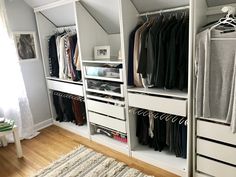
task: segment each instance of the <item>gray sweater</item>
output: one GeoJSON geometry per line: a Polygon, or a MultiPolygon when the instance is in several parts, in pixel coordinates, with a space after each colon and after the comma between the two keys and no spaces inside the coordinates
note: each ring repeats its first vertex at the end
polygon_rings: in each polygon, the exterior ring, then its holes
{"type": "Polygon", "coordinates": [[[226,33],[222,33],[218,30],[211,30],[207,29],[197,35],[196,42],[195,74],[196,78],[196,116],[198,117],[211,118],[224,121],[230,124],[233,132],[236,132],[236,69],[236,61],[235,57],[236,47],[236,40],[211,40],[211,38],[225,38],[229,37],[232,38],[236,38],[236,32],[226,33]]]}

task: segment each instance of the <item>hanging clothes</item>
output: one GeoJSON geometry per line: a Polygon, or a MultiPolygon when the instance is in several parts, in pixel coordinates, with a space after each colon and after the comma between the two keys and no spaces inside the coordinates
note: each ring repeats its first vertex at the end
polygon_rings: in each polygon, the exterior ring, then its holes
{"type": "Polygon", "coordinates": [[[187,126],[184,124],[185,120],[184,121],[180,121],[184,119],[184,118],[176,116],[168,115],[170,116],[167,120],[163,119],[163,113],[157,113],[150,111],[149,111],[148,115],[146,110],[139,109],[141,110],[135,111],[137,112],[136,123],[136,136],[138,139],[139,144],[148,146],[156,151],[160,151],[166,150],[176,155],[176,157],[180,157],[185,158],[187,157],[187,126]]]}
{"type": "Polygon", "coordinates": [[[57,115],[56,120],[62,122],[72,122],[76,124],[77,125],[84,125],[86,122],[86,116],[85,103],[82,101],[80,101],[78,96],[76,96],[70,95],[74,98],[70,98],[70,96],[63,96],[64,94],[64,93],[56,91],[54,91],[53,94],[53,103],[55,107],[56,113],[57,115]]]}
{"type": "MultiPolygon", "coordinates": [[[[137,29],[135,28],[130,35],[132,38],[135,32],[134,46],[133,59],[133,75],[128,73],[129,81],[132,81],[131,76],[134,80],[134,83],[130,82],[129,85],[132,84],[137,87],[153,87],[170,89],[174,89],[185,90],[188,84],[188,59],[189,21],[188,17],[183,16],[181,17],[172,16],[168,17],[162,15],[154,19],[147,21],[141,26],[137,29]]],[[[133,41],[130,37],[130,46],[133,46],[133,41]]],[[[132,54],[129,55],[132,57],[132,54]]],[[[132,66],[130,63],[129,66],[132,66]]]]}
{"type": "Polygon", "coordinates": [[[57,77],[61,79],[67,79],[75,81],[77,81],[81,80],[81,71],[79,55],[79,51],[77,39],[77,35],[76,34],[68,33],[65,32],[61,34],[56,34],[50,37],[49,42],[49,56],[50,72],[50,76],[55,77],[57,77]]]}
{"type": "Polygon", "coordinates": [[[235,111],[236,103],[236,96],[235,98],[236,91],[235,87],[236,79],[236,60],[235,49],[236,47],[235,40],[213,40],[212,42],[210,36],[217,38],[236,38],[236,32],[224,33],[220,30],[212,29],[211,31],[208,29],[197,35],[196,42],[196,59],[195,63],[196,87],[196,117],[212,118],[218,120],[222,120],[231,125],[231,128],[234,133],[236,132],[236,109],[235,111]]]}

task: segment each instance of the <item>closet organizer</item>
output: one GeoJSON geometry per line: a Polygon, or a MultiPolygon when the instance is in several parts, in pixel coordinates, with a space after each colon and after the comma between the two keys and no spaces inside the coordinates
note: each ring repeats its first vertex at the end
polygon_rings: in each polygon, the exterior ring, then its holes
{"type": "MultiPolygon", "coordinates": [[[[233,83],[235,86],[235,45],[235,26],[216,23],[221,19],[222,22],[230,18],[235,19],[235,4],[231,4],[234,10],[230,10],[228,16],[226,16],[228,8],[224,8],[226,14],[221,11],[224,6],[228,6],[225,1],[220,1],[220,6],[212,7],[211,4],[204,0],[199,1],[195,1],[194,8],[194,33],[196,46],[194,52],[194,81],[193,85],[194,91],[194,119],[193,123],[194,131],[193,151],[194,156],[193,165],[196,176],[221,176],[234,177],[236,174],[236,147],[235,123],[228,120],[235,120],[235,115],[233,113],[235,109],[235,105],[229,100],[235,99],[233,83]],[[226,32],[228,27],[231,27],[231,31],[226,32]],[[203,50],[202,50],[204,46],[208,46],[203,50]],[[217,100],[215,99],[215,95],[217,95],[217,100]],[[217,69],[221,67],[221,71],[217,69]],[[202,72],[206,73],[202,76],[202,72]],[[213,27],[216,24],[220,25],[213,27]],[[205,57],[203,53],[207,54],[205,57]],[[230,79],[229,83],[226,81],[230,79]],[[226,71],[226,73],[221,73],[226,71]]],[[[232,20],[228,20],[228,24],[232,23],[235,24],[232,20]]]]}
{"type": "Polygon", "coordinates": [[[136,15],[135,21],[129,34],[128,67],[128,97],[129,123],[131,153],[133,157],[163,168],[181,176],[191,176],[191,81],[192,38],[191,34],[191,9],[189,2],[185,2],[185,6],[176,5],[176,7],[161,9],[151,12],[146,12],[136,15]]]}
{"type": "Polygon", "coordinates": [[[79,126],[66,122],[53,121],[55,124],[127,155],[151,164],[180,176],[191,176],[191,118],[191,85],[191,71],[192,41],[191,30],[191,9],[189,0],[176,1],[171,4],[156,0],[145,2],[134,0],[101,0],[102,6],[95,6],[97,0],[72,0],[68,1],[62,0],[41,7],[35,8],[35,12],[44,64],[45,76],[48,88],[52,117],[56,120],[57,116],[53,102],[53,93],[57,91],[78,96],[84,101],[87,123],[79,126]],[[159,22],[162,28],[173,25],[176,31],[172,30],[173,38],[166,33],[162,35],[170,39],[176,38],[176,42],[170,40],[166,43],[164,37],[160,42],[165,46],[161,51],[160,56],[165,57],[170,54],[176,54],[176,56],[168,56],[168,62],[158,66],[159,60],[155,52],[151,62],[155,62],[155,67],[150,66],[146,59],[150,59],[146,46],[141,44],[142,58],[138,57],[132,48],[132,35],[142,42],[146,39],[135,35],[134,30],[145,24],[146,34],[154,35],[150,29],[159,22]],[[60,77],[60,56],[59,60],[59,75],[55,74],[51,64],[55,62],[50,63],[49,40],[53,35],[58,36],[68,33],[73,36],[73,29],[70,25],[75,25],[80,65],[74,60],[75,51],[72,47],[71,58],[71,65],[61,70],[65,77],[60,77]],[[110,58],[104,59],[94,59],[94,46],[110,46],[111,52],[110,58]],[[146,140],[154,136],[154,144],[149,144],[146,140]],[[132,81],[137,78],[141,81],[139,85],[135,85],[132,81]],[[146,127],[139,126],[140,120],[145,122],[146,127]],[[181,46],[180,41],[184,43],[184,51],[177,47],[181,46]],[[72,77],[74,74],[81,75],[81,79],[72,77]],[[172,52],[167,50],[170,42],[172,52]],[[136,60],[129,60],[135,54],[136,60]],[[161,131],[163,136],[156,138],[161,131]],[[153,13],[145,13],[148,11],[156,11],[153,13]],[[159,85],[160,78],[164,81],[159,85]],[[159,72],[163,74],[159,79],[159,72]],[[170,142],[165,138],[169,136],[170,142]],[[159,70],[166,67],[165,71],[159,70]],[[169,135],[165,136],[168,131],[169,135]],[[159,143],[160,138],[162,143],[159,143]]]}
{"type": "Polygon", "coordinates": [[[34,9],[36,18],[43,61],[46,83],[47,83],[49,100],[52,119],[55,125],[68,129],[85,137],[89,138],[88,126],[86,122],[86,112],[84,98],[83,84],[81,74],[79,51],[79,42],[77,38],[78,25],[76,20],[75,1],[59,1],[54,3],[48,4],[34,9]]]}

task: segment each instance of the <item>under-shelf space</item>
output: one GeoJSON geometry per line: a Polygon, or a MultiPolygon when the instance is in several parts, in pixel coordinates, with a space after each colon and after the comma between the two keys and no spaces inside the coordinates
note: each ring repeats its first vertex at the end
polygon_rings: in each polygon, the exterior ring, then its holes
{"type": "Polygon", "coordinates": [[[87,60],[82,60],[83,63],[88,63],[103,64],[123,64],[123,60],[115,59],[100,59],[102,60],[98,59],[94,60],[96,59],[85,59],[87,60]]]}
{"type": "Polygon", "coordinates": [[[73,133],[77,134],[86,138],[89,138],[90,137],[89,132],[88,126],[87,124],[80,126],[77,125],[71,122],[61,122],[54,120],[54,125],[55,125],[62,128],[67,130],[73,133]]]}
{"type": "Polygon", "coordinates": [[[71,83],[81,85],[83,85],[83,82],[81,81],[74,81],[65,79],[61,79],[56,77],[46,77],[47,80],[62,81],[60,82],[71,83]]]}
{"type": "Polygon", "coordinates": [[[132,157],[140,160],[145,162],[156,166],[160,168],[162,168],[176,174],[181,176],[185,176],[186,175],[187,161],[187,160],[182,158],[178,158],[173,154],[167,151],[163,150],[162,152],[156,151],[153,150],[146,146],[139,145],[136,147],[131,151],[132,157]]]}
{"type": "Polygon", "coordinates": [[[127,155],[129,154],[128,144],[124,143],[114,139],[108,137],[104,135],[98,134],[93,134],[95,135],[91,135],[91,140],[108,147],[113,149],[114,150],[121,152],[127,155]]]}
{"type": "Polygon", "coordinates": [[[134,88],[130,88],[129,87],[128,92],[136,93],[140,93],[153,95],[160,96],[173,97],[177,98],[186,99],[188,98],[188,93],[184,91],[168,89],[151,88],[140,88],[132,87],[134,88]]]}

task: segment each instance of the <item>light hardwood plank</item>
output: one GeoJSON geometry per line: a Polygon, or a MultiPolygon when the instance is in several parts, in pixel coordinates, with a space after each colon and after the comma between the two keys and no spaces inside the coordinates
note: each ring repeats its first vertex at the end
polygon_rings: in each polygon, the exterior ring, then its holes
{"type": "Polygon", "coordinates": [[[106,155],[114,158],[125,163],[131,167],[136,168],[150,175],[153,175],[157,177],[177,177],[173,174],[153,166],[143,162],[136,159],[131,158],[123,154],[89,140],[58,127],[54,125],[49,127],[42,130],[41,131],[40,135],[30,140],[22,140],[23,155],[24,157],[20,159],[17,158],[14,144],[10,144],[6,147],[0,147],[0,177],[22,177],[31,176],[39,170],[45,167],[63,155],[68,153],[75,148],[82,144],[106,155]]]}

